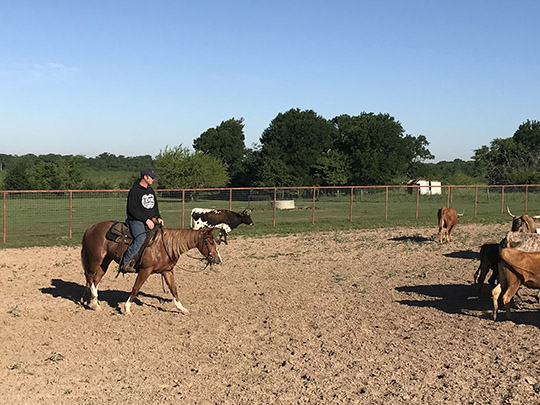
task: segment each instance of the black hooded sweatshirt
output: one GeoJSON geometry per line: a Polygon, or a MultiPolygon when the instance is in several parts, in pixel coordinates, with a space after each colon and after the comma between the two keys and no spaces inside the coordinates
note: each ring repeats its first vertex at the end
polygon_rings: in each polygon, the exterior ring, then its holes
{"type": "Polygon", "coordinates": [[[160,216],[157,199],[154,190],[149,186],[145,188],[139,184],[139,179],[133,185],[128,194],[126,210],[127,216],[127,220],[138,220],[144,223],[147,219],[156,218],[160,218],[160,216]]]}

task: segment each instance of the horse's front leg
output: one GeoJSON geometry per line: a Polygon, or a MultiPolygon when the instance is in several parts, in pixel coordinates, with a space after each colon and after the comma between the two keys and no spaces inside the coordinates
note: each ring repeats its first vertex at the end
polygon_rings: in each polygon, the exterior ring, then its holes
{"type": "Polygon", "coordinates": [[[133,287],[130,295],[128,299],[124,305],[125,313],[130,315],[131,311],[130,308],[131,304],[143,285],[146,281],[152,272],[152,270],[148,268],[141,268],[138,274],[133,287]]]}
{"type": "Polygon", "coordinates": [[[189,314],[189,312],[181,303],[179,299],[177,288],[175,282],[174,273],[171,271],[164,271],[162,274],[168,286],[170,291],[173,296],[174,303],[178,310],[184,314],[189,314]]]}

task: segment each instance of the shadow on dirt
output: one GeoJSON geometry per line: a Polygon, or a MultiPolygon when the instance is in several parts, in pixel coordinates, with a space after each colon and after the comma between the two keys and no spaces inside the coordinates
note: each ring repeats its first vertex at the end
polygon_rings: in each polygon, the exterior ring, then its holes
{"type": "MultiPolygon", "coordinates": [[[[42,288],[40,290],[43,294],[47,294],[53,297],[66,299],[80,305],[82,298],[88,299],[90,294],[84,285],[72,282],[64,281],[60,279],[52,279],[51,282],[52,287],[42,288]]],[[[118,307],[120,303],[127,301],[131,291],[108,290],[99,291],[99,302],[105,302],[112,307],[118,307]]],[[[173,299],[165,298],[142,292],[138,293],[137,297],[146,297],[156,299],[160,302],[171,302],[173,299]]],[[[151,305],[149,304],[145,304],[136,298],[133,303],[137,305],[151,305]]]]}
{"type": "Polygon", "coordinates": [[[443,256],[451,258],[458,258],[465,259],[480,260],[480,253],[469,249],[469,250],[458,251],[450,253],[444,254],[443,256]]]}
{"type": "MultiPolygon", "coordinates": [[[[489,290],[484,292],[481,297],[477,297],[477,287],[471,284],[436,284],[434,285],[420,285],[396,287],[395,290],[399,292],[410,293],[414,293],[422,296],[415,300],[398,300],[397,302],[403,305],[432,308],[451,314],[461,314],[474,317],[486,319],[487,318],[491,319],[491,315],[493,307],[489,290]]],[[[513,309],[510,321],[519,324],[525,324],[535,326],[540,328],[540,320],[539,307],[535,300],[526,297],[517,304],[518,309],[513,309]]],[[[506,321],[506,316],[504,312],[504,307],[501,303],[499,310],[498,321],[506,321]]]]}
{"type": "Polygon", "coordinates": [[[389,239],[390,241],[403,242],[423,243],[427,242],[431,242],[435,241],[433,239],[424,237],[420,235],[414,235],[412,236],[403,236],[391,238],[389,239]]]}

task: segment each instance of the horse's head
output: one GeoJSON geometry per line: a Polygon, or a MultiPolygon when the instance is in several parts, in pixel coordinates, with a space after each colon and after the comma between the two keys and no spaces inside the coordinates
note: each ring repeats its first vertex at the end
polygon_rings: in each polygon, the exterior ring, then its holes
{"type": "Polygon", "coordinates": [[[218,250],[218,243],[216,239],[212,228],[207,230],[201,230],[202,236],[202,241],[198,244],[198,248],[200,252],[207,260],[207,265],[221,264],[222,260],[220,254],[218,250]]]}

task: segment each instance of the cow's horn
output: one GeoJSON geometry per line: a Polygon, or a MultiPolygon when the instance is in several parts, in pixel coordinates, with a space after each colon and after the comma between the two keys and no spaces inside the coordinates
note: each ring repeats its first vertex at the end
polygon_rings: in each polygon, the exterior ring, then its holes
{"type": "Polygon", "coordinates": [[[540,215],[536,215],[538,216],[532,216],[533,219],[539,219],[540,217],[540,215]]]}
{"type": "Polygon", "coordinates": [[[461,214],[456,214],[460,217],[464,215],[464,210],[461,214]]]}
{"type": "Polygon", "coordinates": [[[508,214],[514,218],[515,218],[517,217],[513,215],[510,211],[508,206],[507,205],[507,210],[508,214]]]}

